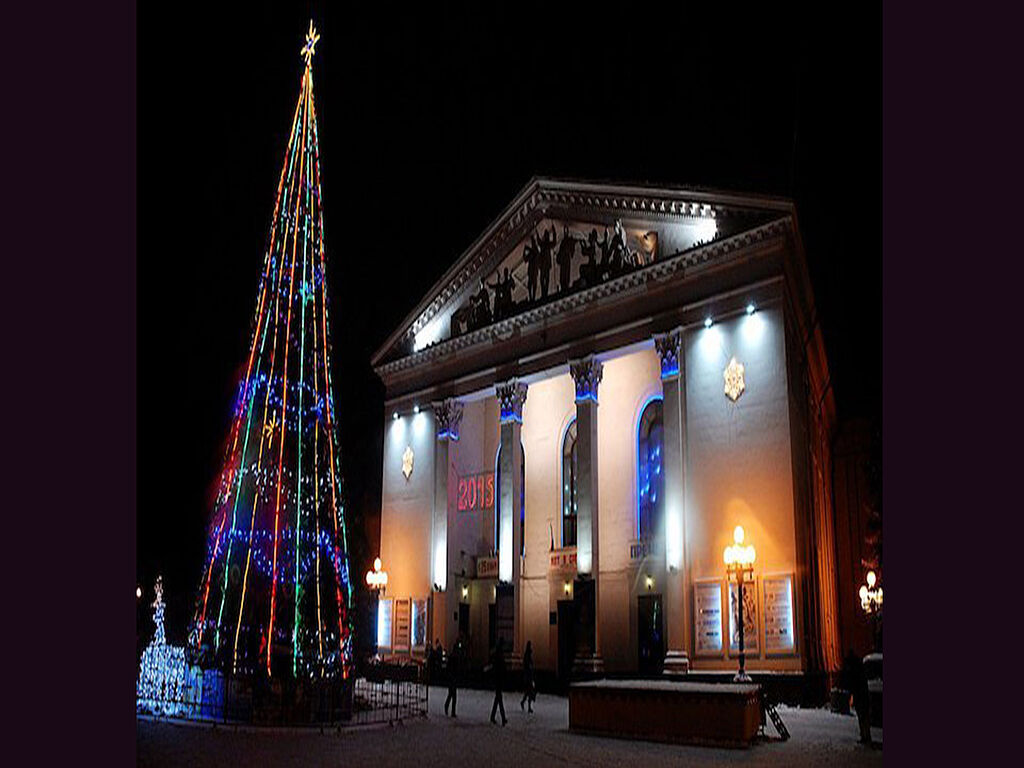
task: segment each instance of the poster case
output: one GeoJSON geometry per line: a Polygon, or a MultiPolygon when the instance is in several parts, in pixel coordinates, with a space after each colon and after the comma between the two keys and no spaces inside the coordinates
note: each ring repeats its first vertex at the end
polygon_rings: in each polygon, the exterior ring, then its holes
{"type": "MultiPolygon", "coordinates": [[[[744,644],[744,652],[747,657],[760,657],[758,595],[756,579],[744,580],[743,593],[744,644]]],[[[738,588],[735,580],[730,580],[728,587],[729,601],[729,657],[739,657],[739,618],[738,588]]]]}
{"type": "Polygon", "coordinates": [[[783,656],[796,654],[796,638],[794,614],[793,576],[789,573],[762,576],[762,603],[764,615],[764,645],[766,656],[783,656]]]}
{"type": "Polygon", "coordinates": [[[724,641],[722,595],[722,583],[718,580],[694,583],[694,641],[695,655],[699,657],[722,657],[724,653],[724,641]]]}
{"type": "Polygon", "coordinates": [[[394,613],[393,617],[394,629],[394,640],[392,650],[397,653],[401,652],[408,653],[410,650],[410,626],[411,622],[410,609],[411,600],[407,598],[402,598],[394,600],[394,613]]]}
{"type": "Polygon", "coordinates": [[[392,628],[393,600],[390,598],[379,598],[378,603],[377,632],[377,644],[379,649],[390,650],[392,646],[392,628]]]}

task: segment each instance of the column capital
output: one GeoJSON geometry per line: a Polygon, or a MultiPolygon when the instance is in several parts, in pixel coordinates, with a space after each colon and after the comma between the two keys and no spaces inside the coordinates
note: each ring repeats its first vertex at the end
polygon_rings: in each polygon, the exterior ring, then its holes
{"type": "Polygon", "coordinates": [[[588,400],[598,403],[598,388],[603,376],[603,364],[591,354],[583,358],[569,361],[570,373],[575,383],[576,397],[576,402],[588,400]]]}
{"type": "Polygon", "coordinates": [[[508,381],[495,384],[496,395],[500,406],[500,423],[517,422],[522,424],[522,407],[526,400],[528,386],[514,377],[508,381]]]}
{"type": "Polygon", "coordinates": [[[463,404],[453,398],[443,400],[432,403],[436,422],[436,432],[438,440],[446,440],[459,441],[459,428],[463,412],[463,404]]]}
{"type": "Polygon", "coordinates": [[[660,358],[661,366],[661,379],[664,381],[679,377],[684,367],[683,348],[683,329],[679,327],[667,333],[654,334],[653,338],[657,352],[660,358]]]}

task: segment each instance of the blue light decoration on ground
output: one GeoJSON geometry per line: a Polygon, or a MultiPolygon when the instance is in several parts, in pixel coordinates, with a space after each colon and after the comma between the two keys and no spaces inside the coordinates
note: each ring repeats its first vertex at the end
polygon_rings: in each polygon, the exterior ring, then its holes
{"type": "Polygon", "coordinates": [[[320,165],[312,63],[319,35],[311,25],[301,52],[305,64],[279,181],[257,295],[252,335],[239,386],[210,527],[207,552],[186,650],[189,659],[203,670],[235,675],[281,675],[302,679],[348,677],[352,664],[351,620],[352,588],[348,566],[345,518],[340,485],[340,455],[336,436],[337,411],[333,393],[320,165]]]}

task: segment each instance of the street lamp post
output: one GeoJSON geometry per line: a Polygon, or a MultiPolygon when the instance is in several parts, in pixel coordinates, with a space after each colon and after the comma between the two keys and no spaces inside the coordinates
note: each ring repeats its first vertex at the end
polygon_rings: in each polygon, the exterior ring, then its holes
{"type": "Polygon", "coordinates": [[[883,591],[880,585],[876,586],[877,582],[877,576],[873,570],[869,570],[866,576],[866,584],[860,586],[859,593],[862,608],[872,621],[874,651],[879,651],[879,622],[881,618],[883,599],[883,591]]]}
{"type": "Polygon", "coordinates": [[[738,620],[739,642],[739,671],[734,677],[734,682],[751,682],[751,678],[745,672],[743,597],[743,587],[746,576],[753,573],[753,566],[756,556],[754,545],[743,545],[745,534],[742,526],[737,526],[734,530],[734,544],[726,547],[724,551],[724,559],[728,576],[736,576],[738,588],[738,620]]]}
{"type": "Polygon", "coordinates": [[[386,588],[388,581],[388,575],[386,571],[381,571],[382,563],[380,557],[374,559],[373,570],[367,571],[366,576],[366,582],[371,591],[375,591],[378,595],[386,592],[386,588]]]}

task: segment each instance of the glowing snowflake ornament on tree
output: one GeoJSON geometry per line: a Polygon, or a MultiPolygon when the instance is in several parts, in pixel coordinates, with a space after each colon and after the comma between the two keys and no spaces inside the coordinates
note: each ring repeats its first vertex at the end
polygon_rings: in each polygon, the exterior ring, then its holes
{"type": "Polygon", "coordinates": [[[732,357],[723,374],[724,380],[724,393],[731,401],[735,402],[745,390],[745,381],[744,368],[743,364],[738,362],[735,357],[732,357]]]}

